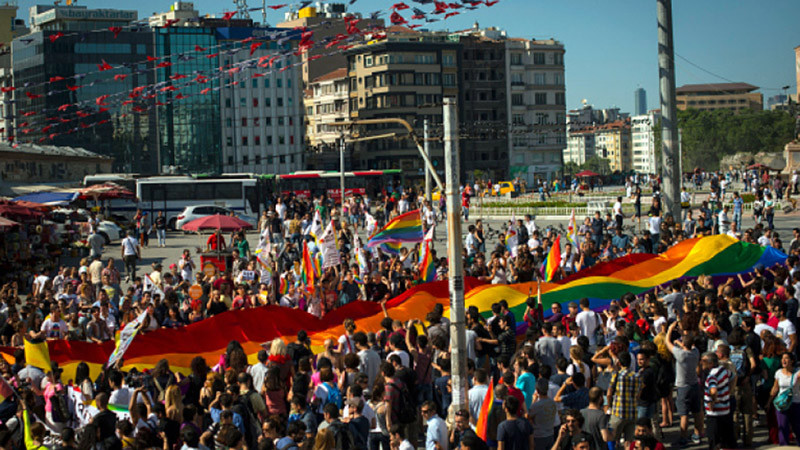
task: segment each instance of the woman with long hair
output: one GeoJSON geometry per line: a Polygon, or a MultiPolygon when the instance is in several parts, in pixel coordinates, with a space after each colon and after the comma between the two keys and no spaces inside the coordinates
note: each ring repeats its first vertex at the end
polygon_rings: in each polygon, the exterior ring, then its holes
{"type": "Polygon", "coordinates": [[[278,337],[271,342],[270,347],[268,361],[268,366],[276,366],[280,371],[280,379],[287,385],[288,385],[293,374],[293,362],[291,358],[288,354],[287,347],[283,340],[278,337]]]}
{"type": "Polygon", "coordinates": [[[800,444],[800,377],[796,376],[797,372],[794,367],[795,358],[793,354],[789,352],[784,352],[781,356],[781,368],[775,374],[774,382],[770,397],[770,402],[780,394],[791,389],[792,397],[791,403],[789,407],[782,411],[776,409],[778,435],[779,445],[790,445],[790,430],[794,433],[796,441],[800,444]]]}
{"type": "Polygon", "coordinates": [[[266,373],[263,385],[263,392],[267,409],[268,415],[275,415],[280,416],[284,420],[287,415],[286,390],[285,384],[280,377],[280,369],[277,367],[270,367],[266,373]]]}
{"type": "Polygon", "coordinates": [[[79,388],[84,401],[91,401],[94,397],[94,387],[90,377],[90,371],[87,363],[82,361],[77,365],[76,370],[74,384],[79,388]]]}
{"type": "Polygon", "coordinates": [[[183,418],[183,411],[184,407],[181,390],[177,384],[173,384],[168,387],[164,396],[165,407],[167,415],[170,419],[180,423],[183,418]]]}

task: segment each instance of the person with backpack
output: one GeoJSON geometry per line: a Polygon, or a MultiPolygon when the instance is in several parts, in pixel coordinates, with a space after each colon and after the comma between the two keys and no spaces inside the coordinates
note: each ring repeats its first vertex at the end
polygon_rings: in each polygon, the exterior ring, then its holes
{"type": "MultiPolygon", "coordinates": [[[[739,418],[743,419],[743,423],[737,423],[738,427],[744,426],[744,441],[745,447],[751,447],[754,432],[753,427],[753,416],[755,412],[753,400],[754,394],[752,389],[751,376],[757,371],[758,363],[754,351],[745,344],[745,334],[742,328],[736,326],[728,337],[728,345],[722,345],[717,350],[717,354],[721,361],[729,360],[735,371],[737,380],[733,387],[733,392],[735,401],[734,422],[739,418]]],[[[735,434],[739,434],[740,427],[735,434]]]]}
{"type": "Polygon", "coordinates": [[[773,387],[769,398],[776,410],[779,444],[785,446],[790,444],[790,431],[794,433],[795,437],[800,445],[800,380],[794,367],[795,357],[791,352],[784,352],[781,358],[781,368],[775,374],[773,387]]]}
{"type": "Polygon", "coordinates": [[[327,367],[319,371],[320,384],[316,387],[312,402],[319,415],[320,419],[324,413],[324,407],[328,404],[334,404],[339,411],[342,407],[342,395],[335,380],[333,371],[327,367]]]}
{"type": "Polygon", "coordinates": [[[51,368],[46,374],[46,383],[44,388],[41,389],[33,383],[31,387],[35,394],[43,396],[45,401],[45,417],[48,427],[59,433],[70,421],[73,415],[69,403],[65,388],[60,381],[60,376],[62,371],[54,361],[51,368]]]}
{"type": "Polygon", "coordinates": [[[386,429],[391,430],[393,425],[397,425],[401,427],[411,444],[416,448],[417,438],[410,432],[414,432],[416,421],[416,407],[412,400],[408,389],[402,381],[396,377],[396,373],[395,366],[389,362],[384,362],[381,367],[381,372],[384,378],[385,384],[385,390],[384,397],[386,413],[386,429]]]}
{"type": "Polygon", "coordinates": [[[340,410],[332,403],[326,403],[323,409],[324,424],[321,424],[320,427],[327,423],[326,428],[333,434],[336,450],[342,450],[356,448],[354,445],[354,440],[348,424],[343,423],[340,419],[340,410]]]}

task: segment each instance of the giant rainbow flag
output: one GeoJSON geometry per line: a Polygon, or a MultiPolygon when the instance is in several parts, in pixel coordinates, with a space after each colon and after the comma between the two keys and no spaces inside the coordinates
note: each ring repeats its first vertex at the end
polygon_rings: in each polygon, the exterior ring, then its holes
{"type": "MultiPolygon", "coordinates": [[[[280,337],[291,341],[299,330],[306,330],[315,349],[319,349],[326,338],[336,338],[345,332],[342,325],[344,318],[353,318],[359,330],[378,332],[383,315],[379,303],[360,301],[349,303],[319,319],[305,312],[274,306],[227,312],[183,328],[158,330],[137,336],[125,354],[123,369],[153,367],[161,358],[166,358],[173,370],[188,374],[192,358],[199,355],[205,358],[210,366],[215,365],[230,340],[239,340],[254,363],[261,343],[280,337]]],[[[601,309],[628,292],[639,294],[678,278],[706,275],[724,276],[751,271],[756,264],[768,266],[785,261],[786,255],[774,249],[741,242],[725,235],[685,240],[661,255],[634,254],[589,268],[555,283],[541,283],[543,309],[548,312],[552,303],[564,303],[588,297],[592,308],[601,309]]],[[[465,278],[465,299],[467,306],[475,306],[488,317],[492,303],[505,299],[517,318],[522,319],[529,291],[536,288],[536,282],[508,285],[485,284],[473,278],[465,278]]],[[[50,357],[64,369],[63,380],[73,379],[76,366],[82,360],[89,364],[92,377],[96,376],[114,349],[114,341],[99,344],[73,341],[54,340],[48,342],[50,357]]],[[[445,280],[420,285],[389,301],[386,306],[392,318],[402,321],[423,318],[437,303],[449,308],[448,286],[445,280]]],[[[13,348],[0,347],[0,355],[13,362],[13,348]]],[[[518,331],[524,328],[524,324],[518,324],[518,331]]]]}

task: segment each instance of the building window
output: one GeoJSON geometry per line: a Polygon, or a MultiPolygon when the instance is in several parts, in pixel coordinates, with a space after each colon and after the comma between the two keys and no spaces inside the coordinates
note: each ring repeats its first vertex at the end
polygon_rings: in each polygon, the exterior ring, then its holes
{"type": "Polygon", "coordinates": [[[523,114],[513,114],[512,117],[512,124],[515,125],[524,125],[525,123],[523,114]]]}
{"type": "Polygon", "coordinates": [[[546,74],[542,73],[535,73],[534,76],[534,84],[537,85],[545,85],[546,83],[546,74]]]}
{"type": "Polygon", "coordinates": [[[524,98],[523,94],[512,94],[512,105],[515,106],[523,106],[524,104],[524,98]]]}
{"type": "Polygon", "coordinates": [[[281,97],[277,97],[277,106],[279,107],[283,107],[283,98],[281,97]]]}
{"type": "Polygon", "coordinates": [[[240,106],[242,107],[246,107],[247,102],[245,97],[241,97],[240,100],[240,106]]]}
{"type": "Polygon", "coordinates": [[[279,140],[278,144],[280,145],[284,145],[285,143],[285,137],[283,136],[279,136],[279,140]]]}
{"type": "Polygon", "coordinates": [[[251,85],[253,89],[257,89],[258,87],[258,82],[257,78],[255,78],[251,80],[251,85]]]}
{"type": "Polygon", "coordinates": [[[261,165],[261,157],[260,155],[256,155],[255,158],[255,164],[257,165],[261,165]]]}
{"type": "Polygon", "coordinates": [[[536,105],[543,105],[547,104],[547,94],[545,93],[535,93],[534,99],[536,105]]]}
{"type": "Polygon", "coordinates": [[[273,139],[271,135],[269,135],[266,137],[267,143],[267,145],[272,145],[273,141],[273,139]]]}
{"type": "Polygon", "coordinates": [[[271,117],[265,117],[265,126],[271,126],[271,117]]]}
{"type": "Polygon", "coordinates": [[[272,107],[271,106],[271,99],[272,98],[268,97],[264,99],[264,103],[266,108],[272,107]]]}
{"type": "MultiPolygon", "coordinates": [[[[261,145],[261,141],[260,136],[258,136],[258,135],[254,137],[254,143],[256,146],[260,146],[261,145]]],[[[257,160],[257,165],[258,163],[258,158],[257,160]]]]}
{"type": "Polygon", "coordinates": [[[249,163],[249,157],[248,155],[244,155],[243,158],[243,165],[248,165],[249,163]]]}
{"type": "Polygon", "coordinates": [[[559,92],[555,94],[555,104],[560,105],[565,105],[565,93],[561,92],[559,92]]]}
{"type": "Polygon", "coordinates": [[[278,117],[278,126],[284,126],[284,117],[278,117]]]}
{"type": "Polygon", "coordinates": [[[457,64],[455,64],[455,59],[454,55],[450,54],[444,54],[442,57],[442,65],[446,67],[453,67],[457,64]]]}
{"type": "Polygon", "coordinates": [[[443,85],[446,86],[455,86],[455,75],[453,74],[444,74],[442,75],[443,85]]]}
{"type": "Polygon", "coordinates": [[[259,106],[259,99],[257,98],[253,98],[252,101],[252,105],[255,109],[256,108],[259,106]]]}
{"type": "Polygon", "coordinates": [[[289,117],[289,126],[293,126],[293,117],[289,117]]]}
{"type": "Polygon", "coordinates": [[[545,53],[541,52],[536,52],[533,54],[534,64],[538,65],[542,65],[545,64],[545,53]]]}
{"type": "Polygon", "coordinates": [[[225,107],[230,108],[232,106],[230,98],[226,98],[225,101],[225,107]]]}
{"type": "Polygon", "coordinates": [[[284,164],[285,162],[285,155],[280,155],[279,158],[279,163],[284,164]]]}
{"type": "Polygon", "coordinates": [[[510,58],[510,64],[513,65],[522,65],[522,54],[520,53],[511,53],[510,58]]]}
{"type": "Polygon", "coordinates": [[[230,128],[231,126],[232,128],[232,118],[226,118],[226,127],[230,128]]]}
{"type": "Polygon", "coordinates": [[[264,81],[264,88],[270,88],[270,80],[269,78],[265,78],[264,81]]]}
{"type": "Polygon", "coordinates": [[[294,142],[294,135],[290,135],[290,144],[292,144],[293,146],[294,142]]]}
{"type": "Polygon", "coordinates": [[[292,97],[288,97],[287,99],[288,105],[289,106],[291,107],[293,104],[293,99],[292,97]]]}
{"type": "Polygon", "coordinates": [[[279,78],[276,81],[276,87],[278,88],[282,88],[282,80],[283,79],[279,78]]]}
{"type": "Polygon", "coordinates": [[[232,147],[233,143],[233,138],[229,136],[230,137],[226,137],[226,146],[231,147],[232,147]]]}
{"type": "Polygon", "coordinates": [[[241,125],[242,127],[246,127],[247,125],[247,119],[246,117],[242,117],[241,120],[241,125]]]}
{"type": "Polygon", "coordinates": [[[248,137],[246,136],[242,136],[241,141],[243,146],[247,146],[248,144],[248,137]]]}
{"type": "Polygon", "coordinates": [[[260,118],[258,117],[254,117],[253,120],[253,126],[255,127],[259,127],[260,125],[260,118]]]}
{"type": "Polygon", "coordinates": [[[292,80],[287,78],[286,83],[287,88],[291,88],[292,86],[292,80]]]}
{"type": "Polygon", "coordinates": [[[233,156],[228,156],[228,165],[233,165],[234,163],[233,156]]]}
{"type": "Polygon", "coordinates": [[[555,53],[554,56],[554,65],[563,65],[564,63],[564,55],[561,53],[555,53]]]}
{"type": "Polygon", "coordinates": [[[537,113],[536,116],[536,123],[539,125],[544,125],[548,124],[548,114],[544,113],[537,113]]]}

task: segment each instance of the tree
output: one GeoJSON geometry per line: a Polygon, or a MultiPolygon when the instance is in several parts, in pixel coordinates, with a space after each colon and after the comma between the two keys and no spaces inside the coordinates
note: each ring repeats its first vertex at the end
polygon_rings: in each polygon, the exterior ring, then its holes
{"type": "MultiPolygon", "coordinates": [[[[779,152],[783,150],[783,146],[793,138],[794,120],[790,114],[784,111],[759,111],[743,110],[737,111],[723,110],[700,111],[691,109],[684,111],[678,111],[678,122],[681,132],[684,167],[688,171],[695,167],[700,167],[706,170],[715,170],[719,168],[720,161],[724,156],[742,152],[754,154],[760,152],[779,152]]],[[[660,155],[660,135],[657,144],[657,155],[660,155]]]]}
{"type": "Polygon", "coordinates": [[[581,167],[582,170],[589,170],[597,173],[602,175],[606,175],[611,173],[609,160],[596,155],[587,159],[581,167]]]}

